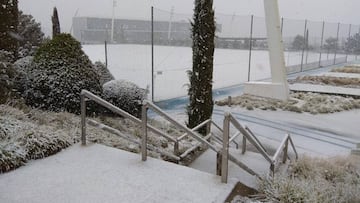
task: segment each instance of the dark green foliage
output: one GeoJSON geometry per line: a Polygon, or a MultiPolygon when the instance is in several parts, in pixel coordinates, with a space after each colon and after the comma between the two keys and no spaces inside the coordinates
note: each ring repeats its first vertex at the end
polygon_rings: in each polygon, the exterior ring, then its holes
{"type": "Polygon", "coordinates": [[[18,0],[0,0],[0,50],[3,50],[11,52],[15,57],[14,59],[17,57],[18,45],[17,29],[18,21],[18,0]]]}
{"type": "Polygon", "coordinates": [[[346,42],[345,45],[345,49],[348,53],[355,54],[360,54],[360,34],[358,33],[357,33],[354,35],[349,37],[346,42]]]}
{"type": "Polygon", "coordinates": [[[60,34],[61,30],[60,32],[60,24],[58,16],[58,13],[56,7],[54,7],[53,12],[52,21],[53,37],[53,39],[56,35],[60,34]]]}
{"type": "Polygon", "coordinates": [[[19,42],[19,47],[20,57],[24,57],[29,55],[33,55],[34,52],[36,48],[40,46],[44,39],[44,34],[41,30],[41,28],[40,23],[37,23],[34,19],[32,15],[29,15],[25,14],[21,11],[20,10],[19,14],[18,35],[22,38],[19,42]]]}
{"type": "Polygon", "coordinates": [[[16,72],[15,70],[10,62],[11,61],[13,60],[13,56],[12,53],[6,51],[0,50],[0,104],[2,104],[8,101],[14,94],[13,89],[14,83],[13,85],[15,74],[16,76],[16,72]]]}
{"type": "MultiPolygon", "coordinates": [[[[214,44],[215,32],[215,25],[213,5],[213,0],[206,1],[200,0],[195,0],[195,4],[194,15],[192,24],[193,56],[193,64],[192,71],[189,72],[190,86],[188,92],[190,102],[187,110],[189,119],[187,127],[192,128],[211,117],[213,108],[212,89],[214,44]]],[[[203,134],[204,134],[207,128],[203,128],[198,131],[203,134]]]]}
{"type": "Polygon", "coordinates": [[[34,59],[27,76],[29,81],[23,89],[24,89],[23,95],[28,105],[54,111],[62,111],[64,110],[75,113],[80,113],[80,97],[79,95],[82,89],[86,89],[98,95],[101,95],[102,89],[99,81],[99,77],[95,71],[87,55],[82,51],[80,43],[68,34],[59,34],[50,41],[42,45],[35,54],[34,59]]]}

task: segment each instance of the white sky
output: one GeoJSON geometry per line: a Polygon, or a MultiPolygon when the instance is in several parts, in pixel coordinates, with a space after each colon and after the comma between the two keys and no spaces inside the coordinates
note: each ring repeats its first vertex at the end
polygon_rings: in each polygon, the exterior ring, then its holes
{"type": "MultiPolygon", "coordinates": [[[[42,24],[43,31],[47,34],[51,34],[51,20],[52,10],[55,5],[58,9],[62,32],[69,32],[71,27],[72,18],[78,9],[78,16],[85,16],[108,17],[112,17],[112,0],[19,0],[19,8],[28,14],[33,15],[36,20],[42,24]]],[[[360,13],[358,10],[360,7],[360,0],[279,0],[280,15],[286,18],[299,19],[306,19],[318,21],[322,21],[339,22],[349,24],[360,24],[360,13]]],[[[175,13],[181,13],[192,14],[194,0],[117,0],[117,6],[115,12],[115,16],[119,18],[131,18],[150,19],[150,6],[153,5],[157,8],[170,11],[173,6],[175,13]]],[[[228,14],[247,15],[253,14],[257,16],[264,16],[263,0],[214,0],[215,12],[228,14]]]]}

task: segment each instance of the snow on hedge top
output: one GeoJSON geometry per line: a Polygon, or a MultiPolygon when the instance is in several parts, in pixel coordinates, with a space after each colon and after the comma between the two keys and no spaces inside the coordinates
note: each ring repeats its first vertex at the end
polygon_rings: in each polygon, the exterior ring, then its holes
{"type": "Polygon", "coordinates": [[[115,98],[123,98],[128,97],[141,100],[146,97],[146,90],[139,87],[135,84],[131,82],[124,80],[112,80],[108,82],[106,82],[103,86],[103,92],[106,97],[115,98]]]}

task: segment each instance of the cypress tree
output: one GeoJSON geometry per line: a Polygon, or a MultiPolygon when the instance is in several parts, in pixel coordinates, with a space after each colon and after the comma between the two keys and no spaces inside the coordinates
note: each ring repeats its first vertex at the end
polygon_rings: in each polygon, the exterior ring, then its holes
{"type": "Polygon", "coordinates": [[[18,45],[17,29],[18,23],[18,0],[0,0],[0,50],[5,50],[10,52],[14,55],[14,59],[18,58],[17,57],[18,45]]]}
{"type": "Polygon", "coordinates": [[[53,36],[52,35],[53,39],[56,35],[60,34],[61,30],[60,32],[60,24],[58,16],[57,8],[55,6],[53,10],[52,22],[53,30],[53,34],[52,32],[53,36]]]}
{"type": "MultiPolygon", "coordinates": [[[[192,39],[193,43],[192,46],[193,56],[192,58],[193,62],[192,71],[188,72],[190,82],[190,86],[188,91],[189,99],[189,104],[187,110],[189,119],[188,122],[188,127],[192,128],[211,117],[213,109],[212,89],[214,44],[215,32],[215,25],[213,5],[213,0],[195,0],[195,5],[192,27],[192,39]]],[[[205,134],[206,129],[205,127],[199,130],[200,133],[205,134]]]]}

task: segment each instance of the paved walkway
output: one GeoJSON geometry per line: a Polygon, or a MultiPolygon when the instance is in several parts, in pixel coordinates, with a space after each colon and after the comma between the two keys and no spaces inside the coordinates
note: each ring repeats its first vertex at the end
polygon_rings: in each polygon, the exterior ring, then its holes
{"type": "Polygon", "coordinates": [[[234,180],[230,180],[228,184],[223,184],[218,176],[206,173],[186,167],[155,159],[149,158],[146,162],[142,162],[140,155],[96,144],[85,146],[75,145],[57,154],[44,159],[33,161],[22,167],[14,171],[0,175],[0,202],[8,203],[19,202],[29,203],[30,202],[42,203],[55,202],[144,202],[185,202],[223,202],[236,184],[234,180]]]}

